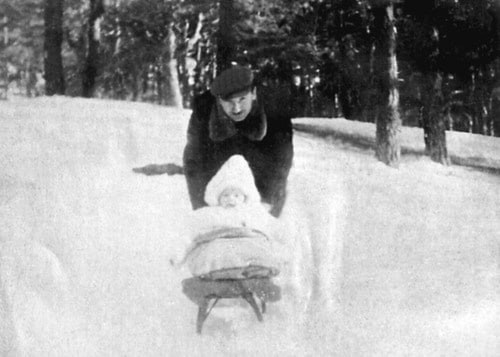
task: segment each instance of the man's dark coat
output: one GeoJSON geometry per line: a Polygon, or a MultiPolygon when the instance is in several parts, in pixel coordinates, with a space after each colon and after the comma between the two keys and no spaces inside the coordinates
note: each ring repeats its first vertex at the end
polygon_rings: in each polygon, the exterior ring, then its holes
{"type": "Polygon", "coordinates": [[[184,150],[183,163],[193,210],[207,205],[204,199],[205,188],[210,180],[229,157],[236,154],[244,155],[253,173],[257,187],[262,197],[263,201],[272,205],[271,213],[276,217],[280,214],[284,204],[286,195],[286,184],[293,157],[293,151],[290,97],[281,91],[270,91],[267,87],[257,88],[257,98],[250,113],[244,121],[236,123],[225,114],[215,98],[209,91],[194,99],[192,115],[189,122],[186,146],[184,150]]]}

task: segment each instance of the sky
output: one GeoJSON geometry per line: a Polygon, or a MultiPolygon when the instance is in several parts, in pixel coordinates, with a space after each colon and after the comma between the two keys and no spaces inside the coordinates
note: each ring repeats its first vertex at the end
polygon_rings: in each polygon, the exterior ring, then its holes
{"type": "Polygon", "coordinates": [[[12,356],[324,356],[497,356],[500,352],[500,256],[500,139],[465,133],[447,132],[448,149],[454,165],[447,167],[431,162],[424,154],[423,135],[419,128],[401,128],[402,161],[398,169],[388,167],[374,158],[375,125],[338,119],[294,119],[294,162],[289,179],[287,202],[280,220],[283,235],[290,240],[282,252],[288,263],[276,280],[283,290],[283,299],[270,305],[261,324],[246,305],[227,304],[215,309],[205,323],[202,336],[195,334],[196,306],[182,294],[181,282],[190,272],[176,261],[189,243],[186,224],[191,210],[183,175],[144,176],[131,170],[149,164],[181,163],[189,111],[141,103],[61,97],[42,97],[35,99],[16,99],[0,102],[0,218],[0,355],[12,356]]]}

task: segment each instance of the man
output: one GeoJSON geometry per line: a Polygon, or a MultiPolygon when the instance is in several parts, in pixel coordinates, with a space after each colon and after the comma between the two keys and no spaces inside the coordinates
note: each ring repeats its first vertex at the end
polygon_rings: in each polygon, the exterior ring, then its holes
{"type": "Polygon", "coordinates": [[[293,157],[292,129],[290,103],[289,97],[279,92],[272,92],[268,88],[255,86],[252,71],[246,67],[234,66],[222,72],[213,82],[210,90],[194,99],[193,110],[188,127],[187,140],[183,158],[184,169],[193,210],[205,206],[204,195],[207,184],[229,157],[237,154],[242,155],[248,162],[254,176],[256,184],[264,204],[268,205],[271,213],[276,217],[280,216],[286,197],[286,184],[293,157]]]}

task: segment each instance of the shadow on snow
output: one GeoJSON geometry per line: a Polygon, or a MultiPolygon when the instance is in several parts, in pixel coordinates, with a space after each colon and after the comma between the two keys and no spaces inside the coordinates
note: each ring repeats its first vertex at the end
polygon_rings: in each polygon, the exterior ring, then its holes
{"type": "MultiPolygon", "coordinates": [[[[318,128],[311,125],[295,123],[293,125],[294,130],[303,133],[313,135],[320,138],[330,140],[341,144],[347,148],[356,149],[360,151],[375,150],[376,146],[375,137],[360,136],[359,133],[347,133],[336,130],[332,128],[318,128]]],[[[483,158],[474,156],[462,157],[456,155],[450,154],[450,160],[453,165],[462,166],[470,169],[477,170],[484,173],[495,175],[500,175],[500,167],[495,167],[486,162],[483,158]]],[[[418,149],[407,147],[403,144],[401,147],[401,155],[426,156],[427,155],[424,149],[418,149]]]]}

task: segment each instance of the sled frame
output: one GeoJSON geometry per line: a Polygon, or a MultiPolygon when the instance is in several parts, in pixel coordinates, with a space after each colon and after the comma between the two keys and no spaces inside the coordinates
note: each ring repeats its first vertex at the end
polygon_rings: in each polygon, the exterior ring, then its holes
{"type": "Polygon", "coordinates": [[[220,299],[243,299],[250,305],[258,321],[263,322],[263,315],[266,311],[266,303],[269,301],[275,301],[279,300],[281,296],[279,287],[273,284],[270,278],[231,279],[221,280],[216,280],[202,279],[198,277],[194,277],[183,281],[183,291],[190,299],[198,305],[198,312],[196,320],[196,333],[201,334],[204,323],[220,299]]]}
{"type": "MultiPolygon", "coordinates": [[[[212,310],[215,306],[219,300],[224,298],[213,295],[211,296],[207,296],[199,306],[198,311],[196,326],[196,332],[201,335],[202,331],[203,325],[212,310]]],[[[259,305],[256,297],[252,293],[243,293],[240,297],[247,301],[251,307],[255,314],[259,322],[263,322],[263,315],[266,310],[266,304],[263,300],[259,305]]]]}

